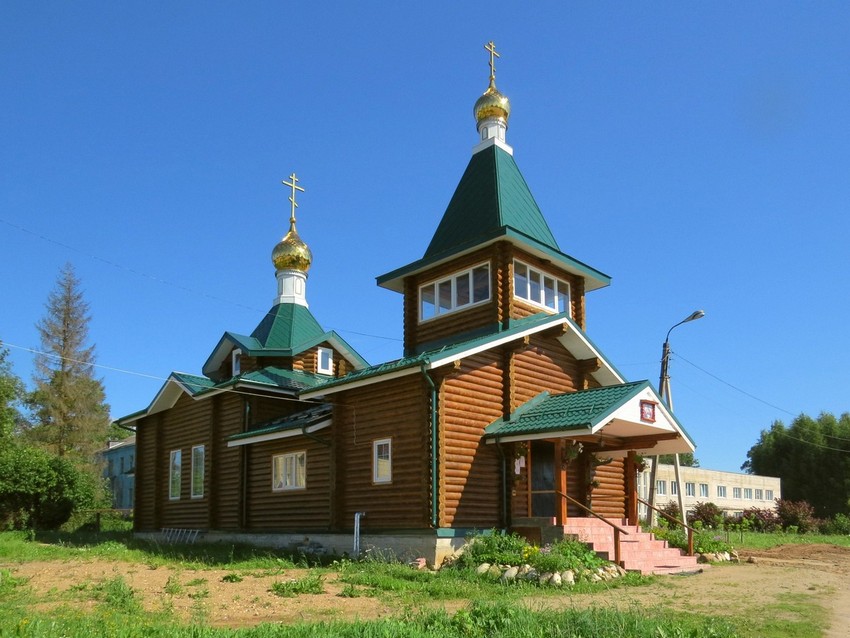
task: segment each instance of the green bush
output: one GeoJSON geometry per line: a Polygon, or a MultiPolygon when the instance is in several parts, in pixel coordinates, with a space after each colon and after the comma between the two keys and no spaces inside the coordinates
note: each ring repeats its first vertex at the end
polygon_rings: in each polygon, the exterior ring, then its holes
{"type": "Polygon", "coordinates": [[[824,527],[821,531],[827,534],[846,535],[850,535],[850,517],[841,513],[837,513],[832,519],[825,522],[824,527]]]}
{"type": "Polygon", "coordinates": [[[75,509],[90,508],[94,506],[97,487],[90,475],[80,470],[67,460],[35,448],[17,445],[12,445],[0,452],[0,529],[57,529],[70,518],[75,509]]]}
{"type": "Polygon", "coordinates": [[[723,512],[718,506],[710,502],[697,502],[694,507],[689,518],[691,525],[696,527],[695,523],[700,523],[702,528],[713,529],[718,529],[722,527],[723,523],[723,512]]]}
{"type": "Polygon", "coordinates": [[[524,538],[516,534],[505,534],[493,529],[490,533],[472,536],[459,560],[459,566],[476,567],[483,563],[518,566],[527,564],[540,572],[552,572],[583,567],[592,569],[606,563],[583,543],[569,539],[562,540],[540,547],[532,545],[524,538]]]}
{"type": "Polygon", "coordinates": [[[813,531],[817,529],[818,522],[814,515],[814,509],[807,501],[792,501],[784,499],[777,499],[777,514],[784,530],[789,532],[794,531],[800,533],[804,533],[813,531]]]}

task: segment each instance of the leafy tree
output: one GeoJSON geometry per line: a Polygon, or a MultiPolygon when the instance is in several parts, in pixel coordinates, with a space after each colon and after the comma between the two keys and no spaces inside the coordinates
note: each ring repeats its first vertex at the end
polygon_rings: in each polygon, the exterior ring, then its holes
{"type": "Polygon", "coordinates": [[[0,451],[0,529],[56,529],[69,519],[74,510],[94,507],[98,486],[93,476],[77,467],[67,459],[56,456],[34,447],[12,444],[0,451]]]}
{"type": "Polygon", "coordinates": [[[8,361],[8,350],[0,345],[0,450],[10,444],[13,435],[23,422],[23,417],[19,409],[25,395],[24,383],[12,372],[11,362],[8,361]]]}
{"type": "Polygon", "coordinates": [[[35,390],[29,395],[28,402],[32,410],[34,423],[30,433],[33,440],[59,456],[90,463],[96,451],[105,445],[110,423],[102,382],[93,376],[94,345],[88,345],[89,305],[84,299],[79,280],[70,264],[66,264],[61,271],[55,287],[49,295],[46,307],[46,315],[36,324],[41,338],[41,352],[35,359],[35,390]]]}
{"type": "MultiPolygon", "coordinates": [[[[699,460],[694,457],[693,453],[684,453],[679,455],[680,466],[693,467],[700,467],[699,460]]],[[[659,464],[674,464],[674,454],[665,454],[659,456],[659,464]]]]}
{"type": "Polygon", "coordinates": [[[790,501],[804,501],[812,505],[817,516],[828,517],[847,512],[850,495],[850,414],[846,413],[837,419],[832,414],[822,413],[815,419],[803,414],[795,418],[788,428],[780,421],[774,422],[768,430],[763,430],[758,441],[747,453],[747,460],[741,467],[747,472],[782,478],[782,497],[790,501]]]}

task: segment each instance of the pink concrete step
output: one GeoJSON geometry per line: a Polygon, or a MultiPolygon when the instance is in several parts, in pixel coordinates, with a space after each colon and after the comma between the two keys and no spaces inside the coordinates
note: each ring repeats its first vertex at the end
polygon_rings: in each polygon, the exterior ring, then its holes
{"type": "MultiPolygon", "coordinates": [[[[619,520],[611,520],[629,534],[620,534],[620,550],[621,566],[628,571],[637,571],[643,574],[668,574],[697,571],[703,567],[697,564],[696,557],[685,555],[681,549],[668,547],[666,541],[656,539],[651,533],[642,532],[639,527],[625,524],[619,520]]],[[[571,518],[564,527],[564,533],[588,544],[593,550],[609,560],[614,560],[614,530],[603,521],[593,518],[571,518]]]]}

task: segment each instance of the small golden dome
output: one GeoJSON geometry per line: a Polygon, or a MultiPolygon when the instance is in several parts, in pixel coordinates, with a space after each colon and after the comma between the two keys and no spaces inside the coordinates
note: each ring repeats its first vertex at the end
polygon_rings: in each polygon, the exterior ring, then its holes
{"type": "Polygon", "coordinates": [[[495,82],[491,79],[488,89],[479,97],[474,106],[474,115],[476,119],[476,123],[479,124],[485,119],[494,118],[503,121],[507,127],[507,121],[510,115],[510,103],[507,97],[496,89],[495,82]]]}
{"type": "Polygon", "coordinates": [[[294,223],[292,223],[289,231],[275,247],[272,252],[272,260],[275,266],[276,270],[296,270],[306,273],[310,268],[312,261],[312,254],[307,244],[303,242],[296,231],[294,223]]]}

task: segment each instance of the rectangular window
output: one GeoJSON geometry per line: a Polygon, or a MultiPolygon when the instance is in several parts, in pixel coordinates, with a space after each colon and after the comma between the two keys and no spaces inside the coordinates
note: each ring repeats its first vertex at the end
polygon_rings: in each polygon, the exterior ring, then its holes
{"type": "Polygon", "coordinates": [[[761,489],[755,489],[755,500],[763,500],[763,490],[761,489]]]}
{"type": "Polygon", "coordinates": [[[170,452],[169,477],[169,500],[178,500],[181,495],[181,450],[174,450],[170,452]]]}
{"type": "Polygon", "coordinates": [[[273,482],[272,487],[273,491],[285,491],[303,489],[306,487],[306,451],[300,451],[296,452],[272,456],[273,471],[273,482]]]}
{"type": "Polygon", "coordinates": [[[733,498],[736,499],[741,499],[742,497],[742,489],[739,487],[733,487],[733,498]]]}
{"type": "Polygon", "coordinates": [[[671,490],[671,496],[677,496],[678,494],[678,483],[675,481],[671,481],[670,486],[671,490]]]}
{"type": "Polygon", "coordinates": [[[192,465],[191,472],[191,498],[202,498],[204,494],[205,460],[205,449],[203,445],[192,446],[192,452],[191,461],[192,465]]]}
{"type": "Polygon", "coordinates": [[[569,310],[569,283],[544,274],[531,268],[522,262],[514,261],[514,296],[528,301],[536,305],[558,312],[565,312],[569,310]]]}
{"type": "Polygon", "coordinates": [[[333,350],[323,347],[319,347],[317,353],[317,372],[320,374],[333,374],[333,350]]]}
{"type": "Polygon", "coordinates": [[[420,287],[420,321],[422,321],[479,303],[490,301],[490,275],[489,264],[481,264],[442,280],[430,283],[420,287]]]}
{"type": "Polygon", "coordinates": [[[773,490],[766,490],[765,493],[765,499],[768,500],[773,501],[774,499],[774,495],[773,490]]]}
{"type": "Polygon", "coordinates": [[[381,439],[373,442],[373,483],[388,483],[392,481],[392,439],[381,439]]]}
{"type": "Polygon", "coordinates": [[[232,353],[231,368],[232,366],[232,376],[239,376],[241,373],[241,357],[242,353],[241,349],[235,349],[232,353]]]}
{"type": "Polygon", "coordinates": [[[662,480],[656,480],[656,494],[660,496],[666,495],[666,481],[662,480]]]}
{"type": "Polygon", "coordinates": [[[719,484],[716,488],[716,493],[718,498],[726,498],[727,496],[727,491],[726,486],[720,485],[719,484]]]}
{"type": "Polygon", "coordinates": [[[744,488],[744,498],[750,500],[754,499],[753,498],[753,492],[752,488],[744,488]]]}
{"type": "Polygon", "coordinates": [[[700,497],[703,498],[708,498],[709,496],[709,485],[704,483],[700,483],[699,485],[700,497]]]}
{"type": "Polygon", "coordinates": [[[685,483],[686,491],[686,496],[691,497],[695,497],[696,492],[695,491],[695,483],[691,482],[687,482],[685,483]]]}

